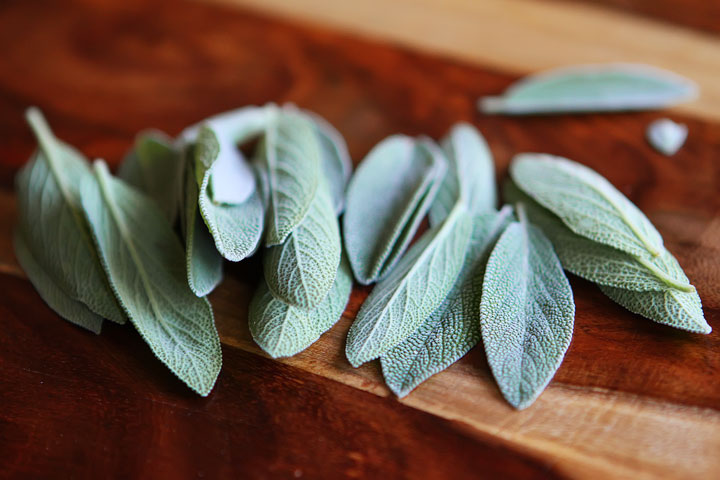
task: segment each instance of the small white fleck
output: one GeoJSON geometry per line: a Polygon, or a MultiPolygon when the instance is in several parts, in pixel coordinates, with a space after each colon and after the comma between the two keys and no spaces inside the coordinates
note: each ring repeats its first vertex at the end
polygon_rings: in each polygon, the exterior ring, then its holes
{"type": "Polygon", "coordinates": [[[665,155],[670,156],[674,155],[684,144],[688,134],[688,129],[686,125],[677,123],[666,118],[653,121],[648,127],[646,133],[647,140],[656,150],[665,155]]]}

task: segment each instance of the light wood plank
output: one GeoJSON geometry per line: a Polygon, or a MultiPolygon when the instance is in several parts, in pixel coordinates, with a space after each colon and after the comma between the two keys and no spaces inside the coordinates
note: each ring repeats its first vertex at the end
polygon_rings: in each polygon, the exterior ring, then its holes
{"type": "Polygon", "coordinates": [[[211,0],[312,23],[324,25],[361,35],[401,44],[414,49],[440,54],[464,61],[521,75],[548,68],[570,64],[604,62],[642,62],[669,69],[692,79],[700,85],[701,99],[678,107],[677,111],[705,118],[720,119],[720,37],[651,20],[595,5],[531,0],[374,0],[329,2],[325,0],[211,0]]]}

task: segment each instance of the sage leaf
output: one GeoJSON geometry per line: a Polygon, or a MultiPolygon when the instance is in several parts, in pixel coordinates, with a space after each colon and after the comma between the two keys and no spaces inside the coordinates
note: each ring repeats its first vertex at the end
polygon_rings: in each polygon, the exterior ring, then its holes
{"type": "Polygon", "coordinates": [[[521,80],[510,86],[502,96],[481,98],[479,102],[479,109],[486,113],[498,113],[515,115],[544,113],[624,111],[658,109],[695,99],[697,95],[697,86],[690,80],[668,71],[646,65],[636,64],[609,64],[583,65],[559,68],[533,75],[521,80]]]}
{"type": "Polygon", "coordinates": [[[506,205],[500,212],[478,213],[474,216],[472,234],[463,268],[450,292],[443,302],[412,335],[381,357],[382,370],[387,385],[396,395],[403,397],[429,377],[445,369],[463,356],[479,342],[481,337],[480,324],[480,305],[485,267],[491,249],[497,239],[512,219],[512,208],[506,205]]]}
{"type": "Polygon", "coordinates": [[[530,221],[542,229],[551,241],[564,268],[577,275],[598,284],[601,289],[608,297],[632,311],[660,323],[699,333],[710,333],[711,329],[704,318],[699,297],[674,257],[666,249],[658,256],[649,261],[592,241],[570,231],[558,218],[525,195],[513,183],[507,183],[504,191],[506,200],[523,203],[530,221]]]}
{"type": "Polygon", "coordinates": [[[513,181],[529,196],[556,215],[574,232],[589,239],[618,249],[639,257],[657,257],[664,250],[662,238],[653,225],[641,211],[606,179],[591,169],[580,164],[560,157],[542,154],[520,154],[515,157],[510,166],[510,171],[513,181]]]}
{"type": "Polygon", "coordinates": [[[465,183],[464,187],[467,193],[467,200],[469,211],[474,214],[494,211],[497,203],[493,158],[489,148],[484,138],[476,128],[466,123],[457,123],[442,141],[442,147],[449,164],[448,170],[429,212],[430,225],[438,225],[447,217],[457,198],[460,187],[459,182],[465,183]],[[462,172],[460,179],[454,172],[458,170],[462,172]]]}
{"type": "Polygon", "coordinates": [[[564,268],[577,275],[598,284],[619,288],[640,291],[662,290],[672,288],[687,292],[694,290],[675,258],[663,247],[659,255],[654,257],[638,257],[578,235],[571,231],[560,219],[519,190],[511,181],[505,185],[504,195],[506,200],[515,203],[520,202],[524,204],[529,220],[540,227],[553,244],[556,252],[564,268]]]}
{"type": "MultiPolygon", "coordinates": [[[[242,260],[252,254],[256,249],[262,237],[264,222],[264,210],[260,192],[255,188],[244,203],[231,205],[219,203],[211,198],[210,185],[210,178],[214,175],[215,163],[219,156],[221,148],[213,131],[206,127],[201,127],[194,148],[194,168],[199,187],[199,208],[203,218],[214,240],[218,252],[226,259],[236,262],[242,260]]],[[[255,174],[249,166],[254,182],[255,174]]]]}
{"type": "Polygon", "coordinates": [[[634,313],[639,314],[656,322],[695,333],[709,334],[712,330],[711,326],[707,324],[703,314],[701,301],[696,291],[686,292],[673,289],[667,289],[659,291],[647,291],[639,292],[601,285],[600,289],[611,299],[634,313]]]}
{"type": "Polygon", "coordinates": [[[263,260],[265,279],[270,290],[276,297],[293,306],[308,309],[314,308],[326,297],[334,282],[341,255],[341,240],[337,221],[329,190],[324,179],[322,178],[314,199],[307,214],[300,224],[295,228],[283,244],[270,247],[266,250],[263,260]]]}
{"type": "Polygon", "coordinates": [[[268,288],[266,283],[262,282],[251,301],[249,312],[249,327],[253,338],[260,347],[273,358],[292,356],[304,350],[318,339],[321,335],[332,327],[341,317],[347,304],[352,288],[352,276],[347,259],[342,259],[332,288],[322,302],[312,309],[305,309],[292,306],[275,297],[268,288]]]}
{"type": "Polygon", "coordinates": [[[355,367],[381,356],[406,339],[421,326],[426,319],[439,307],[451,289],[462,267],[471,233],[471,219],[463,202],[459,202],[441,225],[431,228],[413,245],[387,277],[376,285],[362,306],[348,334],[346,349],[346,355],[350,363],[355,367]]]}
{"type": "Polygon", "coordinates": [[[282,110],[301,114],[312,122],[319,143],[320,153],[320,163],[321,169],[327,179],[331,192],[336,214],[341,214],[345,206],[345,191],[352,172],[352,163],[345,140],[337,129],[321,116],[309,110],[299,109],[294,104],[285,104],[282,110]]]}
{"type": "Polygon", "coordinates": [[[206,128],[212,131],[218,143],[217,157],[213,163],[213,173],[208,182],[213,201],[219,204],[232,205],[243,204],[251,197],[256,187],[252,169],[237,146],[262,134],[269,117],[265,107],[249,106],[215,115],[187,128],[181,133],[180,137],[185,145],[196,143],[201,128],[206,128]]]}
{"type": "Polygon", "coordinates": [[[313,124],[301,115],[290,111],[273,108],[267,111],[270,118],[267,123],[265,133],[258,147],[261,160],[267,171],[270,195],[265,242],[266,246],[282,244],[306,215],[315,196],[320,175],[320,151],[313,124]]]}
{"type": "Polygon", "coordinates": [[[29,279],[41,297],[55,312],[68,321],[89,330],[94,333],[99,334],[102,326],[102,317],[92,312],[85,304],[72,298],[62,290],[59,286],[35,259],[22,234],[16,231],[13,240],[14,249],[19,263],[27,275],[29,279]]]}
{"type": "Polygon", "coordinates": [[[500,237],[491,254],[486,267],[480,311],[482,337],[490,367],[503,395],[510,404],[519,409],[529,406],[548,384],[561,363],[572,337],[575,309],[571,287],[550,242],[537,227],[529,224],[520,205],[518,211],[521,221],[510,224],[500,237]]]}
{"type": "Polygon", "coordinates": [[[190,161],[186,168],[186,175],[184,222],[183,221],[186,251],[186,269],[189,287],[197,297],[207,296],[222,281],[222,257],[217,250],[213,239],[198,209],[198,190],[194,162],[190,161]]]}
{"type": "Polygon", "coordinates": [[[110,175],[104,162],[95,162],[94,175],[82,179],[81,190],[82,204],[104,266],[117,297],[130,319],[154,353],[174,374],[200,395],[205,396],[211,391],[221,368],[221,348],[210,305],[206,298],[198,298],[189,288],[186,281],[182,247],[161,210],[149,198],[110,175]]]}
{"type": "Polygon", "coordinates": [[[184,175],[184,164],[180,151],[174,147],[171,139],[161,132],[148,131],[142,133],[137,136],[134,147],[125,157],[118,171],[118,177],[140,190],[155,200],[171,223],[175,221],[180,207],[184,175]]]}
{"type": "Polygon", "coordinates": [[[19,227],[23,233],[25,244],[35,261],[60,289],[73,299],[85,304],[92,311],[102,317],[121,324],[125,322],[126,318],[115,299],[99,259],[80,206],[79,182],[90,174],[86,160],[81,153],[55,137],[38,109],[30,108],[26,113],[26,117],[39,143],[39,149],[31,160],[22,169],[16,179],[19,227]]]}
{"type": "Polygon", "coordinates": [[[658,151],[667,156],[672,156],[681,148],[687,138],[688,133],[688,129],[686,125],[677,123],[666,118],[653,121],[647,128],[646,136],[649,143],[658,151]]]}
{"type": "Polygon", "coordinates": [[[417,141],[407,136],[395,135],[387,138],[374,147],[357,168],[348,186],[346,211],[343,217],[343,231],[345,246],[355,278],[362,284],[370,284],[388,275],[407,248],[436,195],[447,167],[441,151],[430,141],[423,140],[417,141]]]}

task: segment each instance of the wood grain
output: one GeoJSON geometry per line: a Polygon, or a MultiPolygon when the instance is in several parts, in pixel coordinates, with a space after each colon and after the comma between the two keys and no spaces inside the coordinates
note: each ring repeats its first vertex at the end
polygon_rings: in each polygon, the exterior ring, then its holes
{"type": "Polygon", "coordinates": [[[646,321],[619,308],[588,283],[572,277],[577,305],[576,333],[566,359],[550,387],[532,408],[517,413],[505,404],[490,377],[482,350],[477,348],[449,370],[430,379],[400,403],[384,388],[377,363],[354,370],[343,357],[345,332],[369,289],[357,287],[341,322],[304,353],[281,362],[267,360],[250,338],[246,320],[247,303],[261,273],[257,259],[227,266],[227,278],[212,299],[224,346],[225,363],[218,386],[208,400],[194,398],[152,356],[131,329],[111,325],[97,338],[61,321],[44,306],[17,268],[9,242],[15,211],[12,177],[34,147],[21,113],[28,104],[40,105],[59,136],[93,157],[102,156],[115,166],[139,129],[154,126],[173,134],[204,116],[246,104],[291,101],[324,115],[344,133],[356,163],[379,140],[392,133],[443,135],[455,121],[470,121],[487,136],[502,180],[513,153],[540,150],[581,161],[606,176],[647,213],[700,292],[710,325],[720,328],[720,197],[720,125],[674,113],[672,117],[689,125],[689,143],[673,158],[662,157],[644,143],[644,128],[658,113],[514,118],[480,116],[473,106],[478,95],[501,91],[515,76],[310,27],[302,27],[222,7],[197,4],[85,1],[67,5],[48,1],[32,3],[16,1],[0,4],[0,47],[6,68],[0,69],[0,229],[0,311],[6,333],[0,336],[0,373],[4,387],[0,399],[0,461],[15,467],[1,474],[39,478],[71,459],[80,476],[97,478],[99,472],[119,472],[119,476],[167,475],[190,471],[208,475],[286,476],[299,468],[309,477],[376,477],[385,464],[389,477],[465,477],[485,471],[489,477],[566,476],[577,478],[714,478],[720,473],[720,419],[720,335],[689,335],[646,321]]]}
{"type": "Polygon", "coordinates": [[[328,2],[324,0],[213,0],[223,3],[245,7],[316,25],[325,25],[343,29],[364,36],[396,43],[420,51],[440,54],[460,60],[522,75],[541,70],[571,64],[613,62],[641,62],[673,70],[696,81],[700,87],[702,98],[698,101],[678,106],[677,111],[717,120],[720,116],[720,84],[716,81],[720,68],[720,37],[702,32],[627,14],[615,9],[604,8],[594,3],[523,0],[392,0],[367,0],[360,2],[328,2]]]}

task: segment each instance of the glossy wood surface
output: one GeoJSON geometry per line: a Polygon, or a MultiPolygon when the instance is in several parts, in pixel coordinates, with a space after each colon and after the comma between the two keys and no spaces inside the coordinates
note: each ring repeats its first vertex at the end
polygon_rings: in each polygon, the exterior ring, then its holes
{"type": "Polygon", "coordinates": [[[62,321],[45,306],[17,267],[10,240],[15,211],[13,176],[32,151],[34,143],[21,115],[28,104],[41,106],[58,135],[87,154],[117,164],[138,130],[153,126],[173,134],[205,116],[242,105],[291,101],[324,115],[344,134],[356,163],[382,137],[397,132],[441,137],[457,120],[475,123],[490,141],[501,180],[513,153],[536,150],[567,156],[595,168],[637,203],[657,226],[702,296],[707,321],[720,329],[720,124],[671,113],[691,129],[687,145],[672,159],[657,154],[644,142],[644,129],[659,113],[513,118],[482,116],[473,108],[477,96],[497,93],[515,79],[513,75],[313,27],[305,27],[223,7],[193,3],[88,1],[68,2],[11,1],[0,4],[0,267],[0,465],[0,478],[200,477],[302,478],[711,478],[720,475],[720,335],[688,335],[650,322],[618,308],[589,283],[571,277],[577,304],[575,336],[564,363],[549,388],[532,408],[516,413],[500,398],[480,347],[399,402],[384,388],[377,363],[354,370],[343,357],[344,336],[368,289],[356,289],[342,321],[304,353],[281,361],[268,360],[250,340],[246,319],[247,303],[261,272],[256,259],[227,266],[226,281],[211,297],[223,343],[224,365],[216,390],[206,399],[196,398],[156,360],[131,327],[107,325],[97,337],[62,321]]]}

